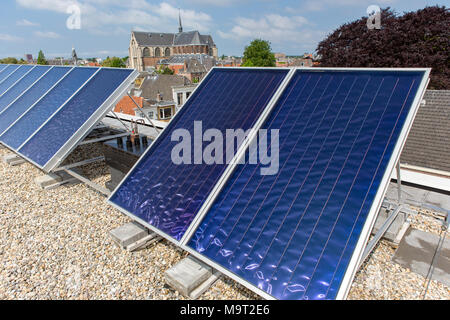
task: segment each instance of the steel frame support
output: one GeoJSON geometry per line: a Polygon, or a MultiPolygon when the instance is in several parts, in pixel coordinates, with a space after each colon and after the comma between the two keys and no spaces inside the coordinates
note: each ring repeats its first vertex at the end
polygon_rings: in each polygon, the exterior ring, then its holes
{"type": "Polygon", "coordinates": [[[95,190],[106,196],[108,196],[112,193],[110,191],[103,187],[95,183],[83,176],[70,169],[66,169],[65,167],[64,171],[70,175],[86,184],[95,190]]]}
{"type": "Polygon", "coordinates": [[[121,138],[129,135],[129,133],[121,133],[123,134],[112,135],[106,136],[99,138],[94,139],[86,140],[80,143],[78,146],[85,145],[93,143],[107,141],[112,140],[117,138],[121,138]]]}

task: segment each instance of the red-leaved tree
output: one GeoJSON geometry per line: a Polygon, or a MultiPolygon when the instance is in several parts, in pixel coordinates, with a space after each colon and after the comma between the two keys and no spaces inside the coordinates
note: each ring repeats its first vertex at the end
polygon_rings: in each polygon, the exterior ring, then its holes
{"type": "Polygon", "coordinates": [[[321,58],[321,66],[328,67],[429,67],[433,69],[429,89],[450,89],[450,13],[447,7],[432,6],[413,12],[406,13],[401,16],[396,15],[390,8],[382,9],[381,14],[381,29],[368,29],[367,24],[367,18],[362,18],[353,22],[344,24],[330,34],[327,38],[320,42],[317,48],[317,52],[321,58]]]}

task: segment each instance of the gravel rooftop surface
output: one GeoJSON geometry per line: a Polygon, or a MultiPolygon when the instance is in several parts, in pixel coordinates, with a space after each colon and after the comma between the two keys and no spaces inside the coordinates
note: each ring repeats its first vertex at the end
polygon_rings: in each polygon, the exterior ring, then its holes
{"type": "MultiPolygon", "coordinates": [[[[28,162],[14,168],[0,161],[0,299],[185,299],[177,292],[165,286],[164,272],[187,255],[165,240],[138,252],[130,253],[117,247],[110,238],[108,232],[131,220],[107,204],[104,197],[83,184],[65,186],[52,190],[43,190],[34,183],[34,178],[44,174],[28,162]]],[[[357,274],[348,299],[422,299],[426,279],[390,261],[395,251],[386,241],[381,241],[376,249],[357,274]]],[[[223,277],[202,295],[199,299],[229,299],[233,300],[260,299],[257,295],[230,279],[223,277]]],[[[412,218],[412,226],[418,229],[439,234],[441,222],[428,211],[412,218]]],[[[109,180],[108,170],[103,162],[83,167],[85,174],[101,185],[109,180]]],[[[432,280],[426,299],[450,299],[450,288],[432,280]]],[[[76,161],[87,153],[94,157],[99,146],[89,146],[74,153],[67,162],[76,161]]],[[[10,152],[5,149],[0,149],[0,157],[10,152]]]]}

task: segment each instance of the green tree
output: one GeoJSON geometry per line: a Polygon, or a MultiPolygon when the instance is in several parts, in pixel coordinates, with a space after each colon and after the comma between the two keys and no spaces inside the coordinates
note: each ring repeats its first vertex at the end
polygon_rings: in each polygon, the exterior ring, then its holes
{"type": "Polygon", "coordinates": [[[165,68],[161,68],[156,71],[158,74],[173,75],[174,73],[174,71],[168,67],[166,66],[165,68]]]}
{"type": "Polygon", "coordinates": [[[6,57],[8,58],[1,59],[0,62],[3,64],[18,64],[18,60],[16,58],[12,57],[6,57]]]}
{"type": "Polygon", "coordinates": [[[46,59],[45,58],[44,54],[42,50],[40,50],[38,54],[37,64],[40,65],[48,65],[48,63],[46,59]]]}
{"type": "Polygon", "coordinates": [[[123,60],[124,59],[122,59],[118,57],[108,57],[102,62],[102,66],[107,67],[121,68],[125,68],[126,66],[123,60]]]}
{"type": "Polygon", "coordinates": [[[443,90],[450,89],[450,27],[450,9],[445,7],[433,6],[400,15],[389,8],[381,10],[381,29],[368,30],[366,17],[342,25],[335,30],[319,43],[316,51],[320,57],[320,65],[324,67],[376,67],[380,68],[389,67],[427,67],[432,68],[429,89],[443,90]]]}
{"type": "Polygon", "coordinates": [[[276,67],[276,60],[271,48],[270,42],[260,39],[254,39],[250,44],[250,45],[245,48],[243,60],[243,67],[276,67]]]}

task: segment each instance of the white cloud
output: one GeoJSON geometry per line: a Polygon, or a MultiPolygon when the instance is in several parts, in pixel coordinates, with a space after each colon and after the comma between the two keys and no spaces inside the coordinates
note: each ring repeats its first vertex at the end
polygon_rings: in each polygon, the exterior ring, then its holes
{"type": "Polygon", "coordinates": [[[60,12],[65,13],[67,9],[70,5],[77,4],[77,5],[81,4],[77,1],[69,0],[41,0],[37,1],[33,0],[16,0],[17,3],[23,7],[30,9],[48,10],[60,12]]]}
{"type": "Polygon", "coordinates": [[[14,42],[23,40],[23,39],[18,37],[7,34],[0,34],[0,41],[14,42]]]}
{"type": "Polygon", "coordinates": [[[23,19],[16,22],[17,27],[18,26],[29,27],[35,26],[39,26],[39,24],[37,23],[32,22],[26,19],[23,19]]]}
{"type": "Polygon", "coordinates": [[[38,37],[45,38],[55,39],[60,38],[60,35],[56,33],[51,31],[45,32],[40,31],[36,31],[35,30],[34,35],[38,37]]]}
{"type": "MultiPolygon", "coordinates": [[[[398,0],[376,0],[378,1],[370,0],[319,0],[321,1],[315,0],[302,1],[302,2],[298,8],[290,7],[285,8],[287,12],[292,14],[301,12],[310,11],[319,11],[328,10],[334,7],[353,6],[359,6],[366,7],[372,4],[376,4],[382,6],[388,6],[394,4],[398,0]]],[[[364,10],[361,15],[365,14],[364,10]]]]}
{"type": "Polygon", "coordinates": [[[250,2],[250,0],[189,0],[188,2],[195,4],[198,4],[206,6],[210,6],[227,7],[232,5],[241,4],[246,2],[250,2]]]}
{"type": "Polygon", "coordinates": [[[303,27],[309,24],[308,23],[307,19],[301,16],[283,16],[276,14],[269,14],[257,19],[239,17],[235,19],[235,26],[228,32],[218,31],[219,35],[224,38],[232,39],[247,38],[256,38],[258,37],[263,38],[272,42],[280,42],[288,40],[297,41],[296,38],[304,31],[303,27]]]}
{"type": "Polygon", "coordinates": [[[298,15],[290,16],[284,16],[276,14],[268,14],[258,19],[254,19],[241,17],[235,19],[235,26],[230,30],[226,32],[222,31],[218,31],[219,36],[223,38],[241,42],[259,38],[270,41],[276,48],[281,48],[299,51],[299,55],[306,48],[315,46],[319,40],[323,38],[326,33],[325,31],[316,30],[311,28],[311,25],[306,18],[298,15]]]}
{"type": "MultiPolygon", "coordinates": [[[[81,14],[82,28],[96,34],[106,33],[106,31],[100,29],[114,25],[137,25],[145,27],[149,31],[158,31],[177,30],[179,10],[169,3],[165,2],[154,4],[144,0],[68,0],[16,0],[17,3],[23,7],[30,9],[52,11],[67,14],[67,8],[72,5],[76,5],[80,8],[81,14]]],[[[181,10],[183,25],[186,29],[195,29],[205,33],[211,29],[212,21],[212,17],[205,13],[192,10],[181,10]]]]}
{"type": "MultiPolygon", "coordinates": [[[[181,10],[181,14],[183,25],[187,27],[201,31],[208,31],[211,25],[212,21],[212,17],[205,13],[192,10],[181,10]]],[[[177,21],[179,14],[179,9],[176,8],[168,3],[164,2],[153,8],[153,12],[155,12],[160,17],[169,21],[177,21]]]]}

